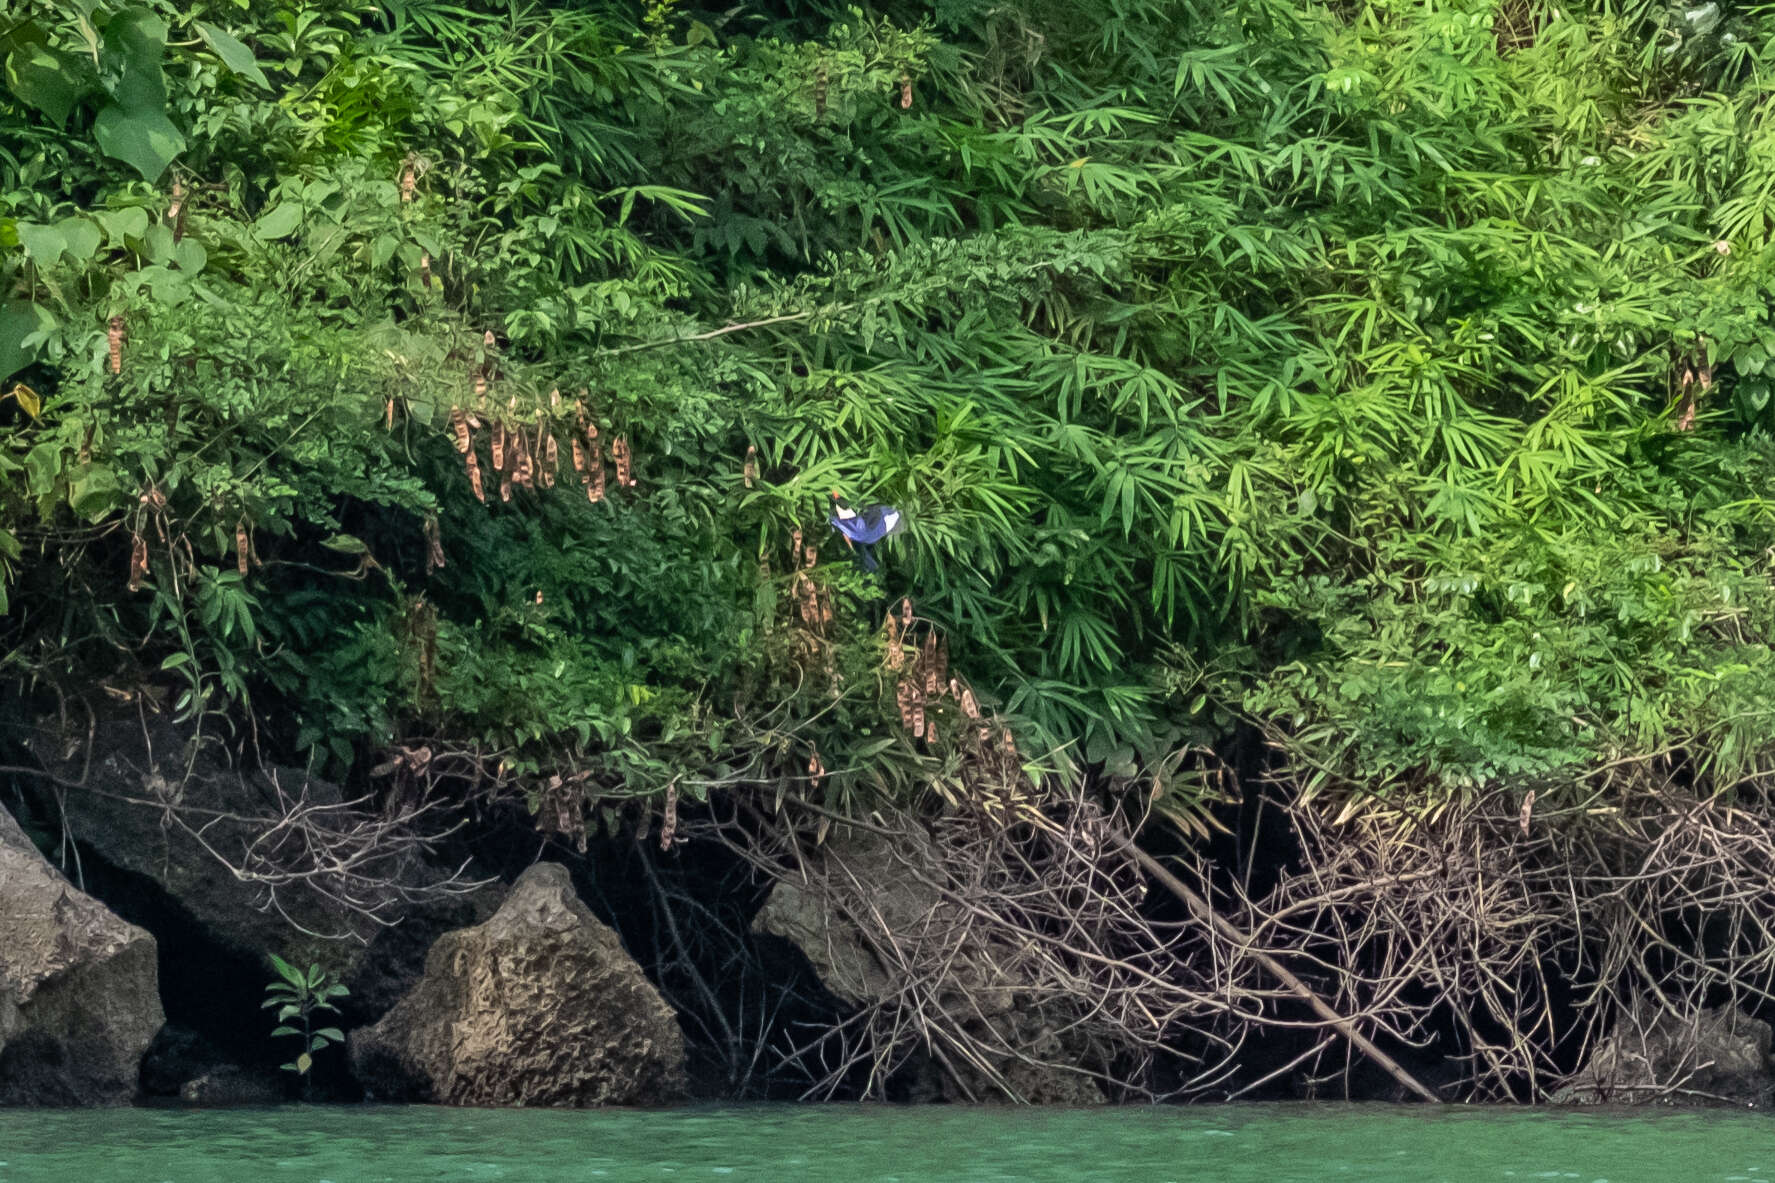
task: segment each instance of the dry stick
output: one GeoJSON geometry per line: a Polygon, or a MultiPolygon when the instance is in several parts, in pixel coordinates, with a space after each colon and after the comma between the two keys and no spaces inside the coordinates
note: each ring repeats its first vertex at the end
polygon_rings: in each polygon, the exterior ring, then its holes
{"type": "MultiPolygon", "coordinates": [[[[595,357],[613,356],[665,347],[678,344],[706,341],[744,330],[810,319],[818,310],[805,310],[798,312],[779,315],[748,322],[733,323],[711,330],[699,333],[653,340],[612,348],[597,350],[595,357]]],[[[849,310],[841,307],[835,311],[849,310]]]]}
{"type": "Polygon", "coordinates": [[[1271,955],[1251,945],[1251,940],[1236,927],[1213,911],[1206,901],[1148,853],[1131,844],[1128,848],[1144,870],[1188,907],[1197,918],[1210,926],[1224,939],[1247,950],[1271,974],[1341,1033],[1353,1046],[1383,1069],[1400,1084],[1429,1102],[1440,1104],[1441,1098],[1411,1075],[1396,1061],[1376,1046],[1349,1021],[1334,1010],[1293,973],[1271,955]]]}

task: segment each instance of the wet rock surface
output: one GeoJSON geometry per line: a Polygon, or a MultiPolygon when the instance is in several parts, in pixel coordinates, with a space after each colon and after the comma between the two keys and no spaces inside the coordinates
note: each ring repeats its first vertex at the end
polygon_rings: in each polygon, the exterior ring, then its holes
{"type": "Polygon", "coordinates": [[[684,1042],[674,1014],[607,926],[595,918],[575,894],[566,868],[547,863],[533,866],[522,875],[496,914],[484,924],[444,934],[428,952],[424,978],[377,1023],[351,1035],[350,1052],[354,1073],[374,1098],[465,1105],[579,1106],[663,1103],[684,1096],[684,1042]]]}
{"type": "Polygon", "coordinates": [[[126,1103],[136,1095],[141,1058],[164,1021],[158,990],[155,941],[149,933],[125,922],[94,899],[77,889],[37,851],[5,808],[0,808],[0,1104],[97,1105],[126,1103]]]}
{"type": "MultiPolygon", "coordinates": [[[[754,923],[754,930],[783,939],[802,951],[829,993],[855,1008],[888,1003],[905,988],[904,970],[888,948],[887,933],[916,941],[921,930],[941,930],[956,918],[945,913],[955,905],[904,865],[923,857],[919,849],[892,851],[887,845],[866,837],[830,840],[819,864],[810,867],[806,883],[788,879],[776,883],[754,923]],[[868,924],[860,923],[840,901],[859,897],[868,899],[868,924]]],[[[910,1099],[926,1101],[997,1101],[1011,1096],[1030,1104],[1095,1105],[1106,1101],[1101,1089],[1088,1076],[1054,1066],[1081,1062],[1081,1053],[1052,1021],[1021,1008],[1018,980],[994,968],[1015,959],[986,958],[959,971],[952,988],[964,997],[944,1009],[969,1016],[962,1028],[978,1047],[1000,1049],[985,1067],[952,1057],[943,1068],[927,1055],[914,1071],[910,1099]]]]}
{"type": "Polygon", "coordinates": [[[1585,1065],[1552,1099],[1561,1104],[1640,1104],[1689,1105],[1732,1104],[1766,1107],[1775,1099],[1775,1076],[1771,1076],[1771,1026],[1732,1007],[1724,1005],[1685,1016],[1662,1012],[1623,1018],[1616,1031],[1598,1045],[1585,1065]]]}

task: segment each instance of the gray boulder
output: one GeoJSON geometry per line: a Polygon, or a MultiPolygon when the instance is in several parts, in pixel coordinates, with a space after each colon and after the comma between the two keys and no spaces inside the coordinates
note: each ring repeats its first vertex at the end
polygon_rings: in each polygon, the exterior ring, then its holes
{"type": "Polygon", "coordinates": [[[1596,1046],[1585,1066],[1551,1098],[1561,1104],[1628,1104],[1703,1105],[1729,1103],[1767,1108],[1775,1092],[1775,1077],[1771,1077],[1771,1026],[1728,1005],[1683,1016],[1663,1011],[1623,1017],[1615,1032],[1596,1046]]]}
{"type": "Polygon", "coordinates": [[[164,1020],[158,992],[156,945],[150,933],[126,923],[71,884],[34,848],[7,810],[0,807],[0,1104],[97,1105],[128,1103],[135,1095],[141,1058],[164,1020]]]}
{"type": "Polygon", "coordinates": [[[415,1100],[457,1105],[580,1106],[660,1103],[680,1098],[686,1091],[684,1042],[673,1012],[624,950],[614,932],[597,920],[577,897],[565,867],[539,863],[525,871],[496,914],[482,925],[445,934],[430,948],[422,981],[374,1026],[352,1033],[349,1050],[355,1075],[377,1100],[415,1100]]]}
{"type": "MultiPolygon", "coordinates": [[[[819,858],[806,861],[804,876],[777,881],[754,921],[754,930],[783,939],[803,952],[828,993],[852,1007],[895,1006],[926,985],[909,981],[892,947],[897,941],[914,946],[927,939],[941,943],[961,919],[954,904],[908,867],[935,860],[929,844],[895,847],[862,831],[831,836],[819,858]]],[[[1103,1092],[1089,1075],[1075,1069],[1088,1055],[1066,1031],[1066,1016],[1045,1015],[1030,1005],[1029,984],[1003,969],[1018,960],[1000,948],[995,956],[949,958],[949,976],[935,999],[943,1013],[959,1016],[960,1032],[981,1048],[1002,1049],[1000,1054],[987,1053],[992,1072],[953,1056],[942,1069],[927,1055],[919,1066],[913,1088],[923,1100],[1010,1100],[1027,1103],[1078,1106],[1105,1103],[1103,1092]]]]}
{"type": "MultiPolygon", "coordinates": [[[[325,809],[342,807],[346,798],[339,787],[294,768],[239,769],[230,765],[214,745],[193,747],[192,733],[161,715],[100,717],[91,734],[67,737],[46,724],[32,738],[32,750],[47,769],[84,787],[70,787],[61,798],[69,829],[90,858],[155,885],[175,906],[182,939],[205,947],[215,961],[260,965],[269,951],[301,964],[324,963],[350,987],[348,1021],[373,1021],[419,979],[425,950],[444,932],[491,916],[500,894],[493,885],[472,893],[430,890],[445,874],[416,857],[400,856],[353,866],[363,879],[284,883],[275,886],[232,870],[258,856],[273,864],[301,865],[306,856],[300,839],[266,837],[294,800],[325,809]],[[337,902],[349,895],[383,920],[337,902]]],[[[113,901],[127,915],[133,900],[113,901]]]]}

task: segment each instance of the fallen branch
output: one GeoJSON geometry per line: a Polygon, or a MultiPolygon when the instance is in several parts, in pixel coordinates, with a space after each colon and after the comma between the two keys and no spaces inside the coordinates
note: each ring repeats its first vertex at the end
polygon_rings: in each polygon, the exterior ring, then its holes
{"type": "Polygon", "coordinates": [[[1214,911],[1205,900],[1145,851],[1130,845],[1134,858],[1147,873],[1186,905],[1197,919],[1213,928],[1217,935],[1249,953],[1262,967],[1307,1004],[1357,1049],[1389,1074],[1395,1081],[1427,1101],[1440,1104],[1441,1098],[1411,1075],[1395,1060],[1375,1045],[1347,1019],[1336,1012],[1290,970],[1271,955],[1252,945],[1250,938],[1214,911]]]}

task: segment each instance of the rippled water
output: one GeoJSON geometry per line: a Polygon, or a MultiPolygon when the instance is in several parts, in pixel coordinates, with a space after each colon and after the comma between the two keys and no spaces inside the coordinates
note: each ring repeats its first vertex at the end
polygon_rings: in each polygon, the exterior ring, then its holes
{"type": "Polygon", "coordinates": [[[1073,1111],[951,1108],[781,1107],[600,1112],[452,1110],[417,1107],[301,1107],[244,1111],[0,1111],[0,1182],[31,1183],[413,1183],[417,1181],[768,1180],[896,1181],[991,1180],[1264,1181],[1361,1180],[1365,1183],[1572,1180],[1588,1183],[1775,1183],[1775,1117],[1742,1113],[1615,1113],[1456,1108],[1256,1106],[1073,1111]]]}

